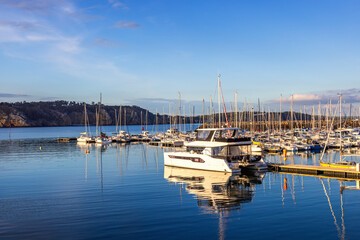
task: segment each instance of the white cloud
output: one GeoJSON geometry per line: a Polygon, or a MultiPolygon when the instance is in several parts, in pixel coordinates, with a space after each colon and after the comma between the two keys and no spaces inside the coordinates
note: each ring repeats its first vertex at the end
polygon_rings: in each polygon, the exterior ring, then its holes
{"type": "MultiPolygon", "coordinates": [[[[339,100],[339,96],[340,92],[342,95],[342,99],[347,103],[360,103],[360,89],[352,88],[353,89],[337,90],[328,90],[321,93],[298,94],[294,94],[293,97],[293,101],[295,105],[315,105],[319,103],[325,104],[329,102],[331,100],[333,103],[338,101],[339,100]]],[[[291,103],[291,95],[290,97],[286,97],[281,99],[282,103],[287,104],[291,103]]],[[[280,98],[276,98],[278,99],[272,100],[269,102],[276,103],[280,102],[280,98]]]]}

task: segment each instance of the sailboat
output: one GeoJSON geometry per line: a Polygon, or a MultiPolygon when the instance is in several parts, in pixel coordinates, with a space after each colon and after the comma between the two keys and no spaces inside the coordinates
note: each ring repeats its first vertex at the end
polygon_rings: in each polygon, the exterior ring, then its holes
{"type": "Polygon", "coordinates": [[[104,134],[101,130],[101,125],[102,124],[101,119],[102,121],[101,114],[101,108],[102,96],[100,93],[100,100],[98,108],[99,109],[97,115],[98,113],[97,120],[97,127],[99,127],[100,129],[98,132],[100,133],[100,136],[97,136],[95,140],[96,143],[99,144],[108,144],[112,142],[112,139],[108,138],[105,133],[104,134]]]}
{"type": "MultiPolygon", "coordinates": [[[[342,139],[341,130],[339,139],[340,143],[340,161],[333,163],[332,163],[329,161],[328,163],[322,162],[322,158],[324,154],[328,140],[329,140],[329,133],[328,135],[326,143],[319,162],[321,166],[326,167],[338,168],[347,169],[356,169],[358,164],[356,162],[352,161],[346,161],[342,159],[342,139]]],[[[340,131],[341,129],[341,110],[342,94],[340,94],[339,99],[339,106],[340,124],[340,131]]],[[[330,128],[332,127],[333,123],[335,117],[334,117],[330,128]]]]}
{"type": "Polygon", "coordinates": [[[77,142],[82,143],[91,143],[95,142],[95,138],[90,136],[91,135],[89,129],[89,122],[86,109],[86,104],[84,104],[84,112],[85,118],[84,116],[85,128],[85,132],[81,133],[80,132],[80,137],[77,138],[77,142]]]}

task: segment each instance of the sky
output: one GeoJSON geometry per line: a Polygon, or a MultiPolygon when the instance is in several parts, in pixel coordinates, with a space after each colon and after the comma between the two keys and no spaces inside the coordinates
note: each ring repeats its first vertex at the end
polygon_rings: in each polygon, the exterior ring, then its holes
{"type": "Polygon", "coordinates": [[[222,92],[229,108],[233,105],[235,90],[238,97],[238,107],[246,101],[257,107],[259,99],[262,105],[278,110],[280,95],[284,109],[288,108],[292,94],[296,107],[305,106],[310,109],[313,105],[326,104],[331,98],[334,104],[342,93],[344,102],[359,106],[360,100],[360,13],[360,1],[354,0],[272,0],[200,1],[176,0],[129,1],[115,0],[0,0],[0,102],[65,100],[90,103],[98,101],[101,92],[104,104],[125,105],[138,105],[154,112],[169,112],[169,104],[175,109],[180,91],[182,108],[188,109],[196,105],[196,111],[200,112],[203,99],[208,105],[211,97],[214,102],[218,101],[217,76],[221,75],[222,92]]]}

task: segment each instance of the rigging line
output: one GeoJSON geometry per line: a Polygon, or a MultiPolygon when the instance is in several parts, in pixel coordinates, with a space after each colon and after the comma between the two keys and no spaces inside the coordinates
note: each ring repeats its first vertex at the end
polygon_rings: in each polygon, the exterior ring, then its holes
{"type": "Polygon", "coordinates": [[[221,81],[219,79],[219,84],[222,98],[224,110],[225,112],[225,116],[227,124],[227,126],[229,122],[228,121],[227,113],[226,109],[226,105],[225,105],[223,93],[221,85],[221,81]]]}
{"type": "Polygon", "coordinates": [[[321,162],[323,158],[328,142],[330,137],[330,129],[332,128],[333,124],[336,114],[338,108],[338,106],[335,110],[334,116],[331,123],[329,131],[327,137],[324,148],[320,157],[319,162],[321,162]]]}

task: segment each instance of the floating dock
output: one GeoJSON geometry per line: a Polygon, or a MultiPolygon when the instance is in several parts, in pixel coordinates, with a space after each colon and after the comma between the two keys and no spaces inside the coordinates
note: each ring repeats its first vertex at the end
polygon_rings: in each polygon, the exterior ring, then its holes
{"type": "Polygon", "coordinates": [[[161,141],[161,146],[164,147],[182,147],[184,144],[184,142],[182,141],[161,141]]]}
{"type": "Polygon", "coordinates": [[[296,165],[290,164],[288,165],[284,164],[268,164],[269,169],[270,171],[279,172],[295,173],[302,174],[317,176],[335,177],[340,178],[360,179],[360,172],[359,172],[354,169],[344,169],[329,167],[316,166],[306,165],[296,165]]]}
{"type": "Polygon", "coordinates": [[[60,142],[68,142],[77,140],[77,138],[57,138],[57,141],[60,142]]]}
{"type": "Polygon", "coordinates": [[[161,142],[160,144],[160,141],[151,141],[150,140],[149,145],[154,146],[160,146],[161,142]]]}

